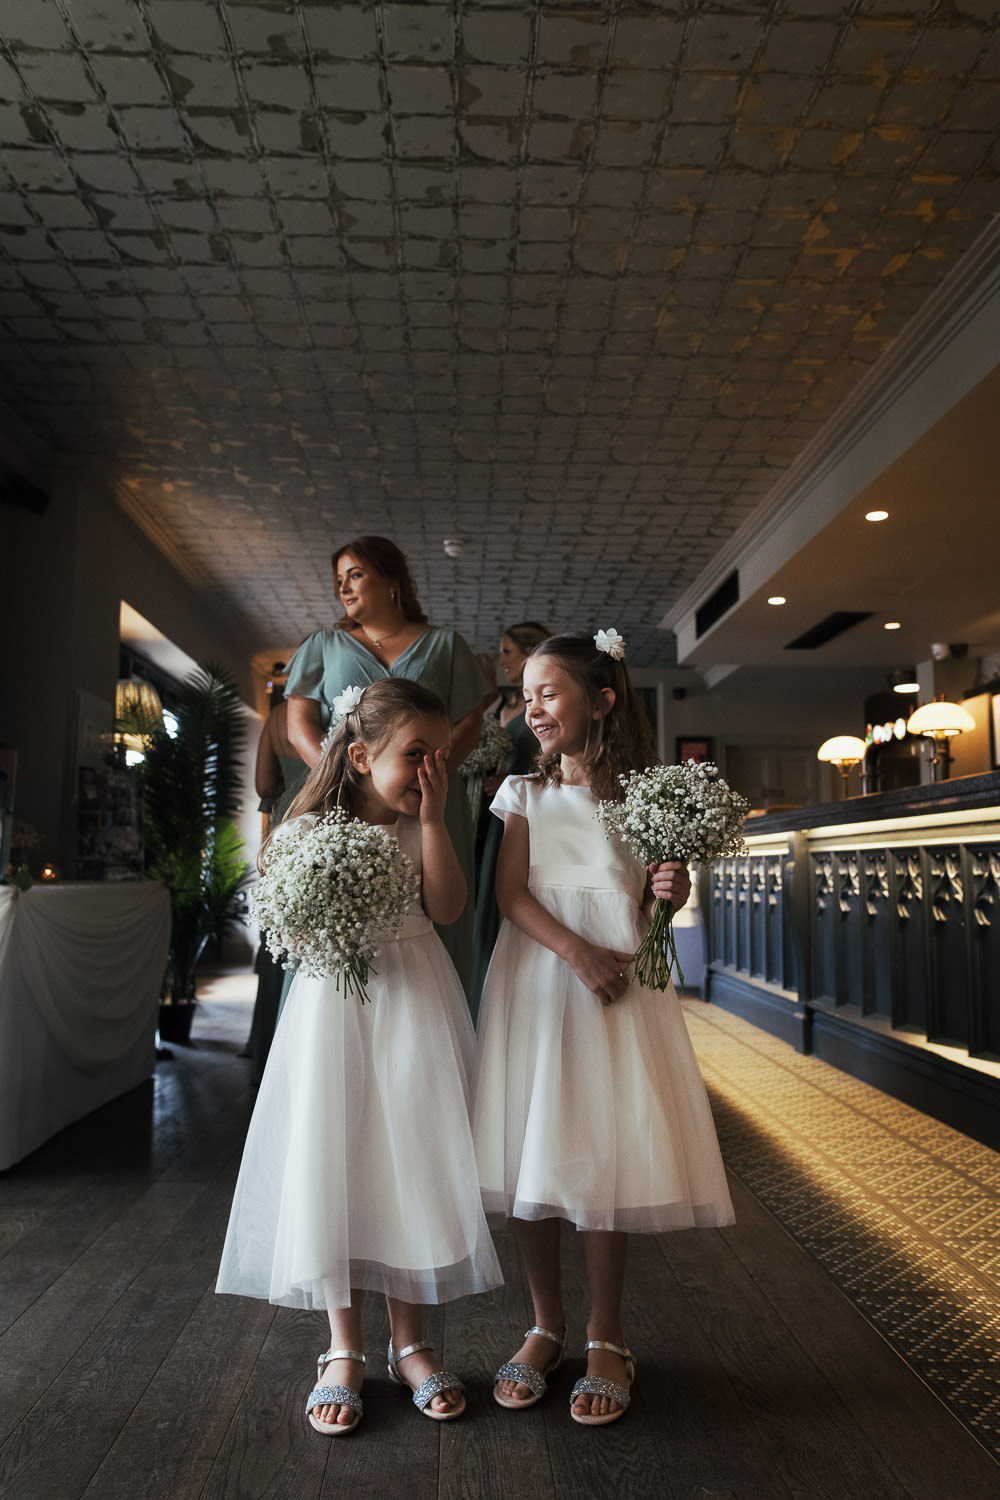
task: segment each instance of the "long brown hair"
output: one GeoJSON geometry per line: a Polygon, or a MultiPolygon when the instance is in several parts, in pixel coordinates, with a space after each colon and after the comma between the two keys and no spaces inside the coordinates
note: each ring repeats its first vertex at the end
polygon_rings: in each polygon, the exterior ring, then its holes
{"type": "MultiPolygon", "coordinates": [[[[392,584],[396,591],[396,602],[406,619],[414,623],[427,624],[428,620],[419,603],[406,556],[391,540],[378,536],[361,536],[337,549],[330,555],[336,596],[337,590],[337,566],[342,556],[349,554],[392,584]]],[[[355,629],[355,623],[346,615],[334,623],[333,629],[355,629]]]]}
{"type": "MultiPolygon", "coordinates": [[[[324,750],[286,811],[282,822],[304,814],[322,816],[341,806],[353,817],[359,817],[363,803],[362,775],[350,760],[350,744],[361,741],[371,756],[378,754],[405,723],[422,718],[439,718],[450,723],[446,707],[437,695],[421,684],[407,679],[390,678],[377,681],[365,687],[357,707],[340,719],[324,743],[324,750]]],[[[264,840],[258,859],[258,867],[262,872],[266,866],[266,850],[275,832],[273,828],[264,840]]]]}
{"type": "MultiPolygon", "coordinates": [[[[591,709],[603,708],[602,689],[611,688],[616,695],[612,707],[591,722],[581,764],[595,797],[602,800],[622,801],[625,794],[618,778],[629,771],[644,769],[658,761],[649,720],[637,700],[625,664],[596,649],[593,636],[582,632],[549,637],[531,651],[531,657],[552,657],[584,691],[591,709]]],[[[539,755],[537,769],[541,782],[562,783],[560,755],[539,755]]]]}

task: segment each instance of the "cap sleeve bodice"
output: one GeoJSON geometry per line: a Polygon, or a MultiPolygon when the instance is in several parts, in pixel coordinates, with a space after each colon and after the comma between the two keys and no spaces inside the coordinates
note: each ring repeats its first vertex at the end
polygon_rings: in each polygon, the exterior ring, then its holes
{"type": "Polygon", "coordinates": [[[502,783],[490,810],[505,820],[511,814],[527,818],[529,829],[529,887],[533,889],[548,885],[573,886],[626,892],[637,903],[641,902],[647,876],[643,864],[613,835],[609,835],[596,816],[597,802],[589,788],[543,783],[532,777],[511,776],[502,783]]]}

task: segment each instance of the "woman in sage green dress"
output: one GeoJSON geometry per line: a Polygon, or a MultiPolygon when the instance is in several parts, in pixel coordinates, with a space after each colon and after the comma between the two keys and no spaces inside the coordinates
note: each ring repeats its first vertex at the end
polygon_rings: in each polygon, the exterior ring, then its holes
{"type": "MultiPolygon", "coordinates": [[[[363,686],[390,676],[420,682],[442,698],[453,726],[449,765],[456,769],[479,741],[484,703],[492,696],[491,686],[462,637],[451,630],[430,625],[419,604],[405,555],[389,539],[363,535],[332,554],[335,594],[345,613],[330,629],[317,631],[303,642],[289,664],[285,693],[288,704],[288,734],[294,748],[310,768],[315,764],[332,716],[332,701],[351,685],[363,686]]],[[[467,881],[468,899],[459,921],[438,931],[470,997],[473,983],[474,833],[468,801],[460,776],[451,774],[444,819],[467,881]]]]}
{"type": "MultiPolygon", "coordinates": [[[[526,723],[524,702],[520,687],[525,662],[531,650],[552,633],[534,620],[511,625],[500,638],[500,667],[507,680],[516,690],[516,697],[502,698],[495,711],[511,738],[512,747],[506,759],[504,775],[484,785],[484,807],[505,776],[526,774],[531,771],[538,753],[538,741],[526,723]]],[[[504,829],[502,820],[488,814],[489,823],[480,862],[474,921],[475,955],[474,981],[470,997],[473,1020],[477,1019],[481,992],[500,926],[500,916],[495,893],[496,865],[504,829]]]]}

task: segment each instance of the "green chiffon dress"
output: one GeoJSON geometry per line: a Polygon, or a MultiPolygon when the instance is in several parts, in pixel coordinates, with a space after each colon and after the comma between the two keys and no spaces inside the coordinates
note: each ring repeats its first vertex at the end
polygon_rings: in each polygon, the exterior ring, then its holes
{"type": "MultiPolygon", "coordinates": [[[[430,626],[387,667],[348,630],[318,630],[301,644],[290,663],[284,695],[309,698],[318,702],[323,730],[330,725],[333,699],[351,685],[362,687],[387,677],[417,681],[441,697],[453,725],[468,715],[492,693],[492,687],[463,638],[452,630],[430,626]]],[[[474,966],[474,830],[467,796],[461,778],[454,774],[449,781],[445,821],[466,879],[468,895],[464,911],[457,922],[437,929],[452,959],[467,994],[471,998],[474,966]]]]}
{"type": "MultiPolygon", "coordinates": [[[[260,1084],[276,1026],[286,982],[286,971],[271,954],[262,932],[256,963],[258,981],[250,1035],[242,1055],[251,1058],[251,1076],[254,1087],[260,1084]]],[[[308,773],[308,768],[300,758],[278,755],[284,786],[269,816],[269,826],[282,817],[308,773]]]]}
{"type": "MultiPolygon", "coordinates": [[[[503,822],[495,816],[489,815],[489,826],[482,849],[474,916],[475,962],[473,983],[470,999],[473,1021],[477,1020],[482,989],[499,930],[501,918],[496,899],[496,867],[503,835],[503,822]]],[[[512,746],[505,763],[505,775],[526,775],[533,770],[539,749],[539,741],[529,728],[523,712],[507,723],[505,727],[512,740],[512,746]]]]}

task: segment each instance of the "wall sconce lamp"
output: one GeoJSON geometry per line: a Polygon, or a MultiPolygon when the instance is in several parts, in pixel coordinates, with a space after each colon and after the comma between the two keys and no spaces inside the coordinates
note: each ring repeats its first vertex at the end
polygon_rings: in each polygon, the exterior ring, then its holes
{"type": "Polygon", "coordinates": [[[936,701],[919,707],[909,718],[906,726],[909,733],[922,735],[934,741],[934,753],[931,759],[932,781],[937,782],[948,778],[952,758],[948,741],[955,735],[975,729],[975,721],[972,715],[960,705],[941,701],[936,701]]]}
{"type": "Polygon", "coordinates": [[[858,737],[849,735],[839,735],[826,740],[820,747],[817,753],[817,759],[836,765],[840,771],[845,784],[852,769],[863,760],[866,749],[865,742],[858,737]]]}

